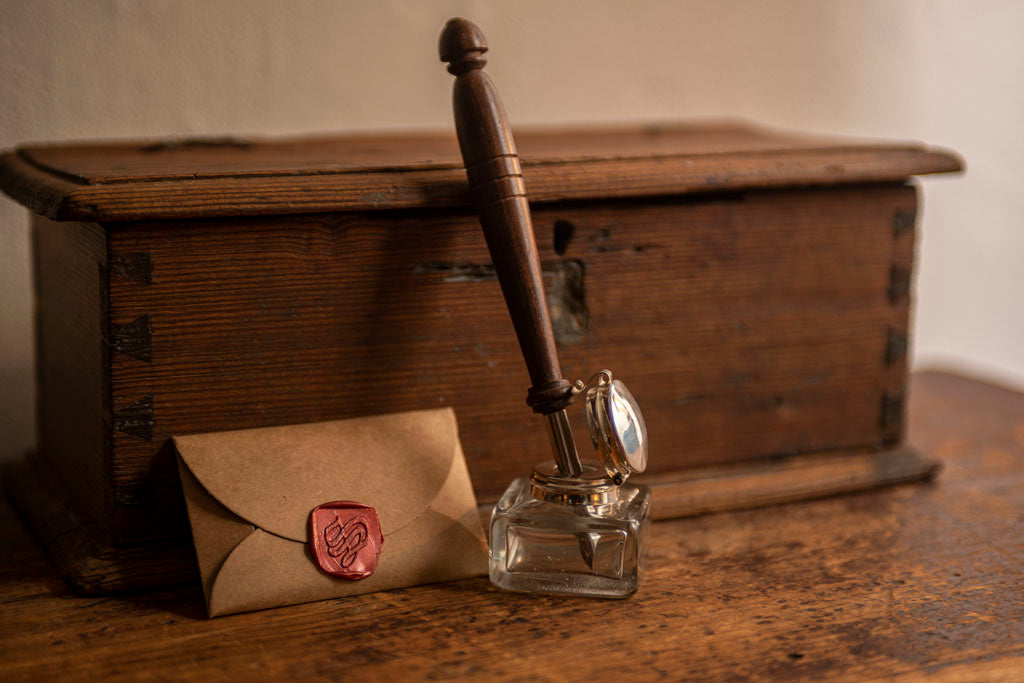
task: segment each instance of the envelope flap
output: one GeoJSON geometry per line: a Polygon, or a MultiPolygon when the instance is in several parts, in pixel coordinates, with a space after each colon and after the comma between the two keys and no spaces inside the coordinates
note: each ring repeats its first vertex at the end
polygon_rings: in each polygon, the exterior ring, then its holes
{"type": "Polygon", "coordinates": [[[308,515],[315,506],[334,500],[351,500],[375,507],[385,536],[410,524],[431,504],[447,478],[457,447],[457,428],[454,412],[449,408],[326,422],[176,437],[174,441],[184,463],[205,489],[230,511],[266,531],[296,541],[305,542],[308,515]]]}

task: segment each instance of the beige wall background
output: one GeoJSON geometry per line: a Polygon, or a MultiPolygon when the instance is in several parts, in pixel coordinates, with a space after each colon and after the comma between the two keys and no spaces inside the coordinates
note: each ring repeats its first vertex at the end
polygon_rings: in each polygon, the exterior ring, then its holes
{"type": "MultiPolygon", "coordinates": [[[[436,38],[446,18],[461,14],[481,25],[492,47],[489,67],[515,124],[581,123],[664,120],[727,116],[811,131],[923,140],[957,150],[968,160],[967,177],[925,180],[915,328],[915,365],[952,367],[1024,388],[1024,190],[1024,40],[1024,2],[985,0],[862,0],[836,3],[817,0],[651,2],[525,0],[493,2],[463,0],[354,2],[247,0],[0,0],[0,149],[26,141],[206,134],[266,135],[451,126],[450,79],[436,58],[436,38]]],[[[27,212],[4,197],[0,211],[0,458],[12,458],[33,443],[34,410],[31,283],[27,212]]]]}

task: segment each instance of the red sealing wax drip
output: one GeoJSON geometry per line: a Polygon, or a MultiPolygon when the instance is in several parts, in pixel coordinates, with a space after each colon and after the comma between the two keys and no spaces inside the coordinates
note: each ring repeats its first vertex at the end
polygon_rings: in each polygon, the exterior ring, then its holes
{"type": "Polygon", "coordinates": [[[309,546],[320,569],[329,574],[351,580],[363,579],[372,575],[377,567],[383,541],[379,519],[374,507],[350,501],[336,501],[322,504],[312,510],[309,517],[309,546]]]}

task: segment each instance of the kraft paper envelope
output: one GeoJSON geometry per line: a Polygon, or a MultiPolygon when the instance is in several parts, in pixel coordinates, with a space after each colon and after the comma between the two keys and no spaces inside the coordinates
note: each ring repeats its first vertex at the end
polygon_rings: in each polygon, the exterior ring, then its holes
{"type": "Polygon", "coordinates": [[[209,614],[214,616],[487,574],[486,545],[452,409],[441,409],[320,423],[175,437],[179,467],[209,614]],[[369,578],[350,580],[329,575],[318,568],[307,543],[307,523],[312,508],[339,499],[371,505],[379,515],[384,541],[376,570],[369,578]]]}

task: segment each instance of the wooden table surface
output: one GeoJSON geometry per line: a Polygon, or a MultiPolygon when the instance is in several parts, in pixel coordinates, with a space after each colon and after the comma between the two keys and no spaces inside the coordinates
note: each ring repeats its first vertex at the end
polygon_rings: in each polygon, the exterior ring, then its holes
{"type": "Polygon", "coordinates": [[[933,676],[943,680],[1024,680],[1024,395],[946,374],[926,373],[914,377],[910,405],[910,441],[946,463],[938,481],[783,506],[653,524],[650,568],[639,593],[624,602],[501,594],[479,579],[206,620],[199,586],[149,594],[96,599],[76,597],[57,577],[8,505],[0,507],[0,681],[105,677],[139,679],[342,678],[354,680],[441,678],[544,680],[739,679],[854,679],[933,676]]]}

